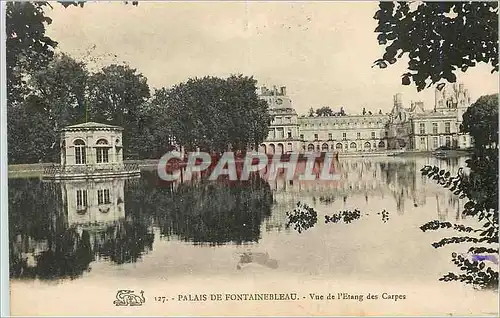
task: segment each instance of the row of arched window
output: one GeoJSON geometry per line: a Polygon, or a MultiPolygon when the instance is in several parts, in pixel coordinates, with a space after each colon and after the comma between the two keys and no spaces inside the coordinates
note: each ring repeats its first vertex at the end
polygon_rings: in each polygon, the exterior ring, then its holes
{"type": "MultiPolygon", "coordinates": [[[[333,143],[330,147],[327,143],[323,143],[320,147],[320,145],[315,145],[311,143],[306,146],[303,146],[303,150],[312,151],[320,151],[337,150],[339,151],[345,149],[358,149],[357,143],[353,142],[344,144],[339,142],[334,145],[333,143]]],[[[285,150],[285,145],[281,143],[275,144],[271,143],[268,145],[262,144],[260,148],[261,152],[273,154],[276,153],[283,153],[285,150]]],[[[375,149],[378,145],[378,148],[385,148],[386,145],[384,141],[381,141],[376,145],[366,141],[363,145],[363,149],[375,149]]],[[[286,151],[292,151],[292,143],[287,143],[286,151]]]]}
{"type": "MultiPolygon", "coordinates": [[[[331,148],[331,150],[353,149],[357,149],[358,147],[357,143],[353,142],[352,142],[348,145],[347,143],[343,144],[339,142],[334,145],[332,143],[331,148]]],[[[318,144],[315,148],[315,145],[311,143],[306,147],[308,151],[320,150],[325,151],[329,150],[329,146],[327,143],[323,143],[320,148],[318,144]]],[[[366,142],[363,144],[363,148],[368,149],[375,148],[375,144],[372,145],[370,142],[366,142]]],[[[380,148],[385,148],[385,142],[381,140],[378,144],[379,149],[380,148]]]]}
{"type": "MultiPolygon", "coordinates": [[[[109,162],[109,149],[107,146],[109,142],[105,139],[99,139],[96,143],[96,163],[105,163],[109,162]]],[[[81,139],[76,139],[73,143],[74,147],[75,159],[75,164],[87,164],[86,155],[86,146],[85,142],[81,139]]]]}

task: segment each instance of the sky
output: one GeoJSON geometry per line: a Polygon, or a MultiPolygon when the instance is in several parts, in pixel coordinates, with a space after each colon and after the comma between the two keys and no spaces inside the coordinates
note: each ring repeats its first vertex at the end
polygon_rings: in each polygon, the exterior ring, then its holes
{"type": "MultiPolygon", "coordinates": [[[[400,79],[407,65],[403,59],[385,69],[373,67],[373,62],[382,56],[385,47],[378,45],[374,31],[377,21],[373,19],[378,2],[259,2],[255,1],[221,2],[140,2],[139,6],[125,5],[122,1],[114,2],[87,2],[83,8],[76,7],[64,8],[58,4],[53,4],[53,9],[46,12],[54,21],[47,29],[47,34],[59,43],[58,50],[89,61],[90,65],[96,67],[116,62],[125,62],[147,77],[151,88],[169,87],[193,77],[214,76],[226,77],[233,73],[255,77],[259,86],[285,86],[298,114],[304,114],[311,108],[326,106],[338,109],[342,106],[350,114],[360,113],[364,106],[367,110],[388,112],[392,109],[394,93],[402,93],[406,107],[413,101],[423,101],[426,109],[434,108],[434,87],[429,88],[418,94],[415,86],[403,86],[400,79]]],[[[489,65],[480,65],[458,75],[458,80],[468,88],[473,101],[485,94],[498,93],[499,80],[498,73],[491,74],[489,65]]]]}

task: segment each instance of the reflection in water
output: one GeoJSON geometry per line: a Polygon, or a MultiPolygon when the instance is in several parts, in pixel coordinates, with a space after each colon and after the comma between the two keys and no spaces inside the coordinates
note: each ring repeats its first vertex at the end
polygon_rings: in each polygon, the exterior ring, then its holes
{"type": "Polygon", "coordinates": [[[158,226],[162,235],[198,244],[220,245],[230,242],[240,244],[257,241],[260,237],[260,230],[263,219],[271,214],[272,196],[269,185],[256,175],[247,182],[227,183],[201,181],[194,184],[180,184],[175,188],[151,187],[157,180],[156,175],[146,172],[140,180],[111,179],[62,181],[58,183],[43,183],[36,179],[11,179],[9,186],[10,209],[11,277],[51,279],[56,278],[76,278],[89,269],[90,263],[101,258],[117,264],[137,262],[142,255],[152,250],[154,238],[153,227],[158,226]]]}
{"type": "Polygon", "coordinates": [[[336,162],[336,171],[341,174],[341,179],[337,181],[315,181],[315,182],[295,180],[291,184],[285,180],[283,175],[279,175],[277,180],[270,182],[277,203],[274,208],[273,216],[266,222],[266,228],[271,231],[281,228],[288,220],[286,212],[293,209],[298,201],[312,201],[314,208],[317,204],[328,205],[336,204],[336,197],[343,203],[344,208],[350,207],[352,200],[355,208],[359,206],[361,197],[367,205],[371,203],[370,199],[389,196],[394,199],[397,215],[404,215],[406,210],[431,204],[439,200],[438,215],[440,219],[447,218],[450,211],[455,211],[454,216],[458,221],[463,204],[455,195],[436,186],[424,176],[421,175],[420,169],[425,165],[436,165],[443,169],[450,171],[457,171],[460,166],[465,166],[465,158],[453,158],[439,159],[430,157],[414,158],[384,157],[380,158],[354,159],[346,158],[336,162]]]}
{"type": "Polygon", "coordinates": [[[210,182],[205,180],[194,183],[178,184],[174,189],[169,187],[165,188],[161,187],[152,188],[147,186],[147,182],[153,182],[157,179],[156,174],[145,172],[142,177],[143,182],[135,186],[127,187],[127,203],[133,211],[138,211],[153,218],[155,223],[159,227],[161,235],[199,244],[219,245],[229,243],[240,244],[259,241],[262,220],[271,215],[271,208],[273,200],[269,185],[258,174],[254,174],[248,181],[228,182],[210,182]]]}
{"type": "MultiPolygon", "coordinates": [[[[295,210],[291,215],[307,216],[293,223],[302,231],[317,224],[317,211],[336,205],[341,207],[336,211],[328,211],[329,216],[342,210],[352,210],[362,204],[368,205],[384,197],[394,198],[397,213],[401,215],[415,207],[435,205],[438,219],[443,220],[451,216],[459,218],[462,203],[450,192],[433,185],[420,175],[420,168],[425,165],[439,165],[442,169],[456,171],[458,162],[432,162],[432,158],[415,159],[392,158],[368,158],[335,162],[342,179],[334,181],[315,181],[285,180],[283,173],[274,181],[265,181],[256,174],[247,182],[207,181],[200,177],[191,182],[161,183],[154,172],[144,171],[140,179],[108,179],[84,181],[42,182],[38,179],[9,179],[10,272],[12,278],[76,278],[89,270],[92,262],[107,262],[118,265],[140,261],[145,253],[155,254],[153,246],[156,233],[164,240],[183,241],[198,245],[249,244],[257,242],[269,232],[277,232],[286,228],[289,220],[286,213],[295,210]]],[[[270,268],[277,268],[277,262],[266,253],[248,252],[240,255],[239,268],[255,263],[270,268]]],[[[388,208],[382,216],[385,221],[391,212],[388,208]]]]}
{"type": "Polygon", "coordinates": [[[253,263],[254,264],[258,264],[269,268],[274,269],[278,268],[278,261],[275,259],[270,258],[268,253],[250,252],[245,252],[240,255],[240,259],[238,263],[236,269],[241,270],[245,266],[253,263]]]}

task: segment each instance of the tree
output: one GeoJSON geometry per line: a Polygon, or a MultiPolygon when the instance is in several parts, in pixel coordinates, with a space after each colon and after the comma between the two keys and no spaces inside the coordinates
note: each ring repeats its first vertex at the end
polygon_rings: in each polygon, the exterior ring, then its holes
{"type": "Polygon", "coordinates": [[[54,153],[52,145],[54,138],[53,127],[36,101],[28,99],[20,105],[11,106],[7,108],[7,128],[8,158],[9,164],[28,163],[36,163],[40,161],[50,161],[53,157],[54,153]]]}
{"type": "Polygon", "coordinates": [[[26,162],[50,161],[58,159],[59,129],[64,126],[85,120],[83,106],[85,98],[86,85],[88,74],[84,64],[73,59],[63,54],[54,57],[45,67],[33,72],[26,84],[31,88],[19,103],[10,103],[7,110],[9,154],[9,162],[14,163],[26,162]]]}
{"type": "Polygon", "coordinates": [[[57,43],[49,37],[45,35],[45,26],[53,21],[49,18],[44,16],[44,9],[50,5],[46,2],[7,2],[6,7],[6,54],[7,98],[10,104],[20,102],[25,94],[27,89],[26,77],[34,71],[47,65],[51,59],[57,43]]]}
{"type": "Polygon", "coordinates": [[[489,95],[480,97],[475,103],[471,105],[463,115],[463,121],[461,127],[461,131],[464,132],[469,133],[474,140],[475,148],[479,149],[483,149],[491,147],[496,148],[498,147],[498,94],[489,95]]]}
{"type": "Polygon", "coordinates": [[[315,116],[315,112],[313,108],[312,107],[309,109],[308,116],[310,117],[314,117],[315,116]]]}
{"type": "MultiPolygon", "coordinates": [[[[38,1],[34,2],[7,2],[6,7],[6,64],[7,86],[7,99],[9,104],[21,102],[27,92],[28,88],[27,81],[32,73],[46,66],[52,58],[54,54],[54,50],[58,43],[45,34],[46,26],[53,22],[50,18],[45,16],[45,8],[52,8],[51,3],[44,1],[38,1]]],[[[62,1],[60,2],[64,7],[75,6],[83,7],[84,1],[62,1]]]]}
{"type": "Polygon", "coordinates": [[[31,88],[29,96],[40,100],[40,106],[54,126],[55,132],[62,126],[74,123],[76,121],[85,119],[85,98],[88,78],[89,74],[84,63],[76,60],[65,54],[57,54],[50,62],[48,66],[37,71],[33,74],[29,82],[31,88]]]}
{"type": "Polygon", "coordinates": [[[252,77],[234,76],[225,79],[213,77],[195,78],[179,84],[157,96],[164,106],[163,111],[168,115],[165,124],[170,130],[177,143],[186,147],[187,150],[193,150],[198,147],[203,150],[210,150],[218,152],[226,151],[230,145],[233,150],[244,150],[251,146],[256,147],[266,138],[270,121],[268,110],[268,104],[256,95],[256,82],[252,77]]]}
{"type": "Polygon", "coordinates": [[[134,136],[139,136],[138,125],[140,120],[141,106],[150,98],[150,90],[145,77],[134,69],[126,65],[118,65],[114,64],[105,67],[100,71],[90,76],[88,80],[88,93],[87,102],[89,114],[89,120],[120,126],[125,128],[123,135],[123,144],[128,154],[134,153],[134,147],[141,147],[134,140],[134,136]]]}
{"type": "Polygon", "coordinates": [[[379,44],[386,47],[383,57],[374,62],[381,68],[387,68],[387,63],[393,64],[407,54],[408,59],[408,71],[402,75],[402,85],[409,85],[413,81],[419,91],[444,79],[451,83],[456,82],[456,73],[459,68],[463,72],[481,62],[487,63],[492,66],[492,73],[498,71],[498,2],[422,2],[417,4],[409,2],[380,2],[379,8],[374,17],[379,22],[375,30],[379,44]]]}
{"type": "Polygon", "coordinates": [[[326,106],[324,107],[322,107],[316,110],[316,114],[318,117],[323,116],[333,116],[333,111],[330,107],[326,106]]]}

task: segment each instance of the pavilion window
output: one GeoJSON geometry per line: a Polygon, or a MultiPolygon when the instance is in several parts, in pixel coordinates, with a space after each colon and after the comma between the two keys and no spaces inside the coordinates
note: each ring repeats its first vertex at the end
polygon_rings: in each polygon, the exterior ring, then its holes
{"type": "Polygon", "coordinates": [[[77,206],[80,207],[86,207],[87,205],[87,190],[77,190],[76,193],[77,206]]]}
{"type": "Polygon", "coordinates": [[[101,139],[96,142],[97,146],[96,149],[96,162],[99,163],[108,163],[109,161],[109,148],[107,147],[108,143],[106,139],[101,139]]]}
{"type": "Polygon", "coordinates": [[[110,198],[110,193],[109,189],[99,189],[98,192],[98,204],[100,205],[105,204],[109,204],[111,203],[110,198]]]}
{"type": "Polygon", "coordinates": [[[108,163],[109,161],[109,149],[107,148],[98,148],[96,149],[97,159],[97,163],[108,163]]]}
{"type": "Polygon", "coordinates": [[[75,164],[86,164],[86,152],[85,143],[81,140],[77,140],[74,142],[75,158],[75,164]]]}

